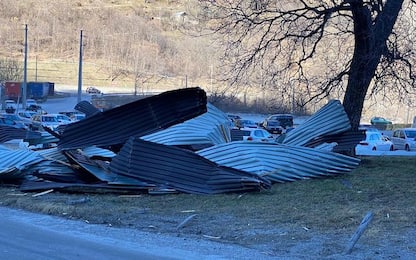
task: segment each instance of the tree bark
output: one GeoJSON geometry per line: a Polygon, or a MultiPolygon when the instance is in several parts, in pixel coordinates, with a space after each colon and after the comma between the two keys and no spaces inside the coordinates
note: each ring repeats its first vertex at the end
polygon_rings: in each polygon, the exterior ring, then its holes
{"type": "Polygon", "coordinates": [[[388,0],[383,9],[377,16],[374,23],[370,12],[367,6],[363,6],[363,0],[351,1],[351,9],[354,19],[355,47],[350,69],[347,87],[344,97],[343,105],[349,117],[353,130],[357,130],[359,126],[365,98],[375,72],[382,56],[387,49],[386,42],[393,29],[395,23],[402,6],[404,0],[388,0]]]}

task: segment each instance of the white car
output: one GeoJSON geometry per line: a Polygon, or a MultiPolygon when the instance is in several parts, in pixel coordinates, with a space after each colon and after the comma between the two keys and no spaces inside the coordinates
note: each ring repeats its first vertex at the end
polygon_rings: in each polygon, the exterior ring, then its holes
{"type": "Polygon", "coordinates": [[[36,106],[38,105],[36,101],[37,100],[31,99],[27,99],[26,102],[26,108],[30,107],[31,106],[36,106]]]}
{"type": "Polygon", "coordinates": [[[398,129],[393,132],[391,140],[392,140],[394,147],[395,150],[404,150],[409,151],[416,150],[416,128],[401,128],[403,129],[398,129]]]}
{"type": "Polygon", "coordinates": [[[365,132],[366,136],[365,140],[363,140],[356,146],[355,151],[356,149],[356,154],[360,154],[363,151],[393,151],[394,147],[393,143],[388,137],[381,134],[381,132],[376,129],[367,129],[365,132]]]}
{"type": "Polygon", "coordinates": [[[268,142],[275,142],[275,137],[272,135],[267,131],[263,129],[257,128],[242,128],[241,131],[243,131],[243,140],[246,141],[268,142]]]}
{"type": "Polygon", "coordinates": [[[3,110],[12,109],[15,111],[16,109],[17,111],[17,103],[13,100],[5,100],[4,103],[3,110]]]}
{"type": "Polygon", "coordinates": [[[30,129],[34,131],[43,131],[45,127],[49,127],[47,128],[54,130],[52,131],[56,131],[59,125],[63,124],[61,123],[60,123],[55,115],[47,114],[36,114],[31,117],[32,122],[30,126],[30,129]]]}
{"type": "Polygon", "coordinates": [[[58,114],[60,113],[56,114],[48,114],[54,116],[58,119],[58,121],[59,123],[64,124],[68,124],[74,122],[71,118],[66,115],[62,114],[58,114]]]}

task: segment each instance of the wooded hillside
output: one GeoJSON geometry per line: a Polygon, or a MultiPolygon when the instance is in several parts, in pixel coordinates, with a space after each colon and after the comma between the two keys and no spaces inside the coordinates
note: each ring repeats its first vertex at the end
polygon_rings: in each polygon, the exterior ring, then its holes
{"type": "Polygon", "coordinates": [[[110,86],[132,88],[136,87],[139,91],[150,88],[162,88],[192,86],[207,84],[212,84],[218,61],[215,49],[206,38],[190,36],[189,31],[185,32],[181,29],[184,24],[197,25],[197,21],[191,19],[187,12],[194,8],[194,0],[168,1],[170,0],[79,0],[75,1],[61,0],[47,0],[43,1],[31,0],[0,0],[1,23],[0,32],[0,58],[12,58],[23,61],[25,23],[28,27],[28,81],[50,81],[62,84],[76,84],[78,79],[78,68],[80,44],[80,32],[83,31],[83,85],[110,86]]]}

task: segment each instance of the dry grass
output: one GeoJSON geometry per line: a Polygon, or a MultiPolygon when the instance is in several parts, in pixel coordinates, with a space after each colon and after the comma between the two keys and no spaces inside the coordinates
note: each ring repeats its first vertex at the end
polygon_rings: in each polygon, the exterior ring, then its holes
{"type": "Polygon", "coordinates": [[[271,190],[258,193],[236,194],[225,194],[209,196],[184,194],[164,195],[143,195],[127,197],[114,194],[90,194],[84,193],[70,194],[55,192],[36,197],[31,194],[23,194],[14,186],[3,186],[0,190],[0,205],[75,219],[80,219],[93,223],[106,224],[114,226],[131,227],[165,233],[179,232],[176,228],[187,216],[198,214],[181,232],[192,234],[203,234],[220,237],[228,241],[248,242],[254,237],[256,241],[270,240],[270,230],[280,227],[287,227],[324,232],[353,232],[367,212],[372,211],[375,215],[368,235],[375,238],[388,230],[400,231],[415,225],[416,203],[416,177],[414,171],[416,164],[415,158],[381,157],[362,160],[361,166],[351,173],[333,178],[307,180],[284,184],[275,184],[271,190]]]}

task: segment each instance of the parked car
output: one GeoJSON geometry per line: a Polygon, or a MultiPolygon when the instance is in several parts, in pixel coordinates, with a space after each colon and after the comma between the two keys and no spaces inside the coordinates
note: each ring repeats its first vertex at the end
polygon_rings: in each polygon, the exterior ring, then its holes
{"type": "Polygon", "coordinates": [[[261,124],[262,127],[268,131],[273,134],[279,134],[284,133],[286,129],[294,127],[293,126],[293,116],[289,114],[275,114],[266,118],[261,124]]]}
{"type": "Polygon", "coordinates": [[[263,129],[259,128],[245,128],[240,130],[243,131],[243,140],[246,141],[268,142],[275,142],[275,139],[270,133],[263,129]]]}
{"type": "Polygon", "coordinates": [[[75,113],[71,115],[70,118],[73,122],[79,121],[83,119],[85,119],[86,115],[82,113],[75,113]]]}
{"type": "Polygon", "coordinates": [[[370,121],[371,125],[375,126],[376,128],[380,130],[384,130],[392,127],[392,122],[382,117],[372,117],[370,121]]]}
{"type": "Polygon", "coordinates": [[[227,114],[227,116],[230,120],[234,122],[235,120],[240,119],[241,119],[241,117],[237,115],[231,114],[227,114]]]}
{"type": "Polygon", "coordinates": [[[365,135],[366,135],[365,139],[359,142],[355,148],[356,154],[360,154],[361,151],[393,151],[394,149],[394,145],[392,141],[386,136],[382,135],[382,133],[376,129],[372,128],[369,128],[365,129],[365,135]]]}
{"type": "Polygon", "coordinates": [[[405,150],[407,151],[416,150],[416,128],[403,128],[401,129],[394,130],[391,138],[395,150],[405,150]]]}
{"type": "Polygon", "coordinates": [[[265,130],[272,134],[282,134],[282,133],[284,129],[281,125],[280,121],[274,120],[265,120],[262,125],[265,130]]]}
{"type": "Polygon", "coordinates": [[[30,107],[31,106],[38,106],[37,102],[35,101],[37,100],[31,99],[27,99],[26,102],[26,108],[30,107]]]}
{"type": "Polygon", "coordinates": [[[17,109],[17,103],[13,100],[5,100],[3,105],[3,110],[7,113],[14,113],[17,109]]]}
{"type": "Polygon", "coordinates": [[[241,128],[258,128],[258,126],[253,120],[243,119],[236,119],[234,122],[235,126],[240,129],[241,128]]]}
{"type": "Polygon", "coordinates": [[[57,113],[59,114],[50,114],[48,115],[52,115],[56,117],[61,124],[68,124],[73,122],[73,120],[69,117],[67,115],[61,114],[57,113]]]}
{"type": "Polygon", "coordinates": [[[20,111],[18,112],[18,116],[21,116],[19,117],[24,118],[31,119],[32,116],[38,113],[36,113],[36,112],[28,110],[24,110],[26,111],[20,111]]]}
{"type": "Polygon", "coordinates": [[[101,91],[98,89],[94,87],[87,87],[86,92],[86,93],[91,94],[101,94],[101,91]]]}
{"type": "Polygon", "coordinates": [[[40,131],[44,130],[44,127],[48,127],[54,131],[56,131],[59,125],[61,125],[56,116],[52,114],[35,114],[37,115],[33,115],[31,119],[32,121],[30,128],[31,130],[36,131],[40,131]]]}

